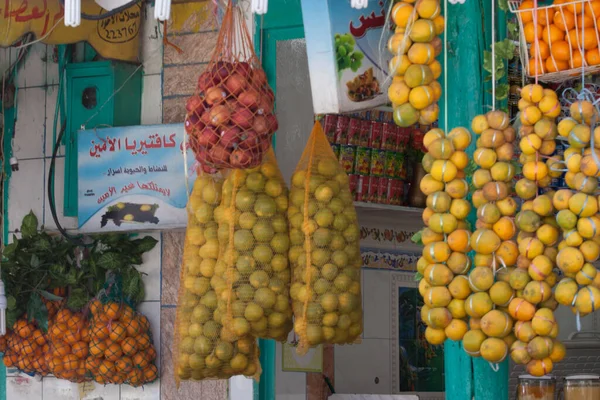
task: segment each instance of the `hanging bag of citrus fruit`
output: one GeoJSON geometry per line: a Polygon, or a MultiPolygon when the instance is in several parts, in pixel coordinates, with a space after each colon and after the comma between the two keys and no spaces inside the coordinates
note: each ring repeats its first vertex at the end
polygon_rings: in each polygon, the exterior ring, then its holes
{"type": "Polygon", "coordinates": [[[298,165],[292,177],[288,215],[291,243],[289,255],[293,273],[291,292],[294,316],[294,328],[299,337],[298,354],[304,354],[308,349],[321,343],[346,344],[355,342],[362,332],[361,275],[362,262],[359,246],[359,227],[347,176],[328,143],[320,123],[316,122],[298,165]]]}
{"type": "Polygon", "coordinates": [[[218,231],[220,250],[218,265],[223,265],[226,271],[223,277],[226,284],[219,295],[218,311],[225,317],[223,325],[228,327],[229,333],[238,338],[249,334],[256,337],[285,341],[292,328],[292,313],[289,297],[291,274],[288,261],[289,239],[287,218],[288,190],[278,166],[274,152],[270,148],[261,166],[245,170],[231,170],[223,186],[223,199],[215,214],[219,225],[218,231]]]}
{"type": "Polygon", "coordinates": [[[148,318],[135,310],[124,300],[122,293],[121,277],[112,275],[107,280],[105,286],[99,293],[88,305],[89,311],[89,353],[85,361],[86,370],[93,378],[97,382],[101,384],[127,384],[135,387],[150,383],[158,378],[158,370],[155,363],[157,353],[152,339],[152,335],[148,318]]]}
{"type": "Polygon", "coordinates": [[[224,328],[223,320],[226,313],[217,310],[218,294],[225,290],[226,285],[224,264],[217,264],[219,253],[218,226],[215,219],[216,209],[221,201],[223,179],[218,175],[201,174],[196,180],[188,204],[188,220],[181,272],[175,336],[175,377],[178,384],[182,380],[224,379],[241,374],[251,377],[260,375],[260,365],[258,359],[258,349],[255,338],[249,335],[234,339],[224,328]]]}
{"type": "Polygon", "coordinates": [[[210,172],[216,168],[232,168],[243,169],[256,167],[260,164],[271,143],[271,137],[277,128],[277,121],[273,112],[274,96],[267,82],[266,76],[254,51],[243,13],[239,7],[230,0],[227,6],[214,53],[210,62],[198,80],[196,92],[186,103],[187,116],[185,122],[185,128],[190,137],[190,144],[205,172],[210,172]]]}

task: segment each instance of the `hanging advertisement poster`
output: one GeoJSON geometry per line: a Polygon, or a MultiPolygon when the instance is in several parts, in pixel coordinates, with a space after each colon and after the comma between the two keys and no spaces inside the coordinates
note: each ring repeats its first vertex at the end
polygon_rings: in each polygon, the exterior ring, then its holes
{"type": "Polygon", "coordinates": [[[99,17],[107,12],[93,0],[81,0],[81,12],[92,16],[96,19],[82,18],[81,25],[74,27],[67,27],[64,23],[64,8],[59,0],[5,0],[0,6],[0,47],[7,47],[13,45],[27,33],[33,33],[36,38],[47,44],[69,44],[82,41],[86,41],[101,55],[105,58],[131,62],[139,62],[139,33],[142,22],[141,18],[142,10],[141,3],[136,4],[113,15],[103,18],[99,17]]]}
{"type": "Polygon", "coordinates": [[[387,92],[388,61],[391,57],[387,53],[387,34],[381,39],[386,20],[386,14],[391,0],[369,1],[368,7],[360,10],[352,8],[349,0],[301,0],[313,102],[314,112],[318,114],[347,112],[377,107],[388,103],[387,92]]]}
{"type": "MultiPolygon", "coordinates": [[[[79,231],[86,232],[122,231],[132,230],[165,229],[187,226],[187,199],[183,150],[184,124],[137,126],[78,131],[78,213],[79,231]]],[[[187,157],[190,189],[195,177],[195,159],[192,151],[188,148],[187,157]]]]}

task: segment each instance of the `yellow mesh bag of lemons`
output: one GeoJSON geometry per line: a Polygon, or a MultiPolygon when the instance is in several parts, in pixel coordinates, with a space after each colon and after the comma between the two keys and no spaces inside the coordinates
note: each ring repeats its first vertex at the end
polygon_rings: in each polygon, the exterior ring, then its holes
{"type": "Polygon", "coordinates": [[[218,223],[218,237],[220,252],[217,263],[221,288],[217,289],[219,314],[223,315],[227,333],[236,339],[249,334],[256,337],[285,341],[292,327],[292,312],[289,295],[291,275],[288,259],[288,253],[290,241],[288,230],[287,212],[288,206],[288,191],[276,161],[275,155],[272,149],[266,154],[263,164],[258,167],[244,170],[236,169],[229,172],[223,186],[223,198],[220,206],[215,209],[215,218],[218,223]]]}
{"type": "Polygon", "coordinates": [[[347,344],[355,342],[362,332],[362,312],[360,280],[362,262],[359,247],[359,227],[346,175],[327,141],[320,123],[316,122],[304,151],[293,175],[288,212],[290,244],[289,257],[292,268],[292,285],[290,291],[294,316],[294,329],[299,338],[298,353],[303,354],[311,347],[322,343],[347,344]]]}
{"type": "Polygon", "coordinates": [[[249,335],[234,339],[224,326],[224,314],[218,310],[218,296],[226,287],[224,266],[216,264],[219,253],[218,225],[215,219],[215,209],[219,206],[222,196],[223,178],[218,175],[200,175],[195,182],[188,204],[188,220],[181,272],[175,336],[175,367],[177,383],[182,380],[223,379],[242,374],[249,377],[257,377],[260,373],[260,365],[258,359],[258,349],[255,338],[249,335]]]}

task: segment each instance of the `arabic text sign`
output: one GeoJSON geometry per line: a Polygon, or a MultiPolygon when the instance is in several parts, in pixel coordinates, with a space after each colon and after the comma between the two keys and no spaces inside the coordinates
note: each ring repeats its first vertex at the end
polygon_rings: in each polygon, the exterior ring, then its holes
{"type": "MultiPolygon", "coordinates": [[[[59,0],[0,0],[0,46],[11,46],[25,34],[32,31],[38,39],[51,32],[48,37],[44,38],[43,42],[49,44],[65,44],[74,43],[85,40],[89,42],[103,57],[107,58],[133,62],[138,61],[139,39],[139,32],[141,25],[141,6],[137,4],[112,16],[97,21],[82,19],[81,25],[75,28],[65,26],[61,19],[64,15],[64,8],[59,0]]],[[[82,0],[82,12],[92,15],[100,15],[106,12],[92,0],[82,0]]]]}
{"type": "MultiPolygon", "coordinates": [[[[78,209],[79,229],[84,232],[173,228],[187,226],[187,198],[184,174],[183,143],[183,124],[178,124],[165,125],[139,126],[78,131],[78,209]]],[[[195,161],[192,151],[188,149],[188,170],[191,176],[195,161]]]]}
{"type": "Polygon", "coordinates": [[[372,108],[387,103],[387,88],[383,86],[387,76],[389,56],[385,47],[379,52],[380,43],[386,44],[387,40],[381,41],[389,0],[370,1],[367,8],[358,10],[351,7],[350,0],[301,0],[304,23],[314,109],[315,113],[339,113],[372,108]],[[352,55],[338,51],[338,45],[344,42],[348,43],[351,49],[352,55]]]}

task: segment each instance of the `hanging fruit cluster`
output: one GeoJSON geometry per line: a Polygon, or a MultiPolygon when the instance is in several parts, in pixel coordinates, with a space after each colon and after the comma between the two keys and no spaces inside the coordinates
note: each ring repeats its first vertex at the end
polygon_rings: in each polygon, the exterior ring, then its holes
{"type": "Polygon", "coordinates": [[[417,264],[418,272],[424,276],[419,285],[419,291],[425,303],[421,311],[422,320],[428,326],[425,332],[426,339],[433,344],[441,344],[448,338],[456,341],[461,340],[468,328],[465,319],[465,300],[471,291],[466,275],[470,268],[470,261],[466,253],[470,251],[468,226],[465,221],[470,211],[470,204],[466,199],[468,192],[468,185],[464,178],[464,170],[468,164],[468,157],[464,150],[468,147],[471,141],[471,133],[465,128],[459,127],[450,131],[447,135],[439,128],[432,129],[424,137],[424,145],[428,152],[423,159],[423,167],[428,173],[421,182],[420,186],[423,193],[427,195],[427,207],[422,215],[426,226],[420,234],[424,247],[422,255],[417,264]]]}
{"type": "Polygon", "coordinates": [[[436,80],[441,76],[441,64],[435,59],[442,51],[442,42],[438,36],[444,31],[444,17],[440,15],[441,8],[439,0],[422,0],[413,5],[414,1],[401,1],[394,5],[391,14],[391,18],[396,26],[394,35],[389,39],[388,50],[393,56],[389,63],[389,73],[395,77],[388,90],[388,96],[394,108],[394,122],[401,127],[408,127],[418,122],[423,125],[429,125],[437,120],[439,113],[437,102],[441,96],[441,86],[436,80]]]}
{"type": "Polygon", "coordinates": [[[567,168],[565,182],[569,188],[557,191],[552,202],[558,211],[556,219],[563,232],[563,240],[559,245],[559,250],[556,261],[558,266],[565,276],[558,284],[555,291],[555,296],[558,303],[570,307],[579,316],[584,316],[598,309],[600,305],[600,277],[593,263],[598,259],[600,252],[600,222],[598,198],[593,194],[597,191],[599,172],[593,153],[598,157],[600,153],[597,149],[600,145],[600,128],[592,130],[590,126],[599,116],[592,103],[584,100],[573,102],[570,108],[570,118],[563,119],[558,126],[558,134],[567,140],[569,146],[564,153],[564,161],[567,168]]]}
{"type": "Polygon", "coordinates": [[[556,169],[556,157],[549,158],[555,152],[557,131],[555,119],[560,113],[560,104],[555,92],[536,84],[523,87],[519,103],[521,127],[519,133],[520,138],[519,147],[521,151],[519,159],[522,166],[522,177],[516,184],[516,193],[524,202],[515,220],[518,230],[519,256],[516,269],[511,273],[510,284],[518,293],[509,306],[510,315],[518,321],[515,325],[515,334],[518,340],[511,346],[511,357],[516,364],[525,364],[528,372],[536,376],[542,376],[552,371],[554,362],[560,361],[565,356],[565,347],[556,340],[558,333],[558,326],[553,312],[557,306],[552,290],[557,280],[557,275],[554,271],[560,230],[555,218],[556,211],[552,200],[555,192],[549,190],[540,195],[539,190],[549,186],[552,178],[561,174],[556,169]]]}
{"type": "Polygon", "coordinates": [[[508,353],[508,348],[514,339],[511,334],[513,322],[506,308],[514,296],[514,291],[507,282],[508,274],[516,262],[518,251],[516,243],[512,240],[516,231],[513,220],[518,205],[511,196],[511,182],[515,173],[515,168],[511,163],[516,132],[510,125],[510,120],[507,114],[501,111],[493,111],[477,116],[472,120],[472,130],[478,135],[477,148],[474,154],[474,162],[480,167],[473,175],[472,183],[476,190],[473,194],[473,204],[477,209],[477,217],[476,230],[471,237],[471,246],[476,253],[474,257],[474,267],[469,274],[469,284],[473,293],[466,299],[465,310],[470,319],[469,324],[470,328],[463,340],[464,349],[470,355],[476,357],[480,356],[492,363],[502,362],[508,353]]]}

